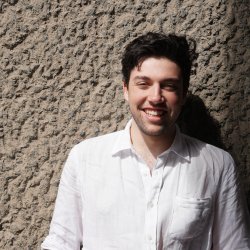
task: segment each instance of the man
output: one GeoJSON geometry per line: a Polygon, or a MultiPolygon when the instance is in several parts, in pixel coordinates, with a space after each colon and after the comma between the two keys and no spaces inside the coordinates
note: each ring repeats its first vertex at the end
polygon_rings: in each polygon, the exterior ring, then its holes
{"type": "Polygon", "coordinates": [[[187,42],[184,37],[154,33],[148,33],[134,40],[127,46],[122,60],[123,84],[124,96],[129,105],[132,117],[124,130],[87,140],[75,146],[70,153],[62,174],[56,204],[49,235],[42,244],[42,248],[54,250],[65,249],[79,249],[81,244],[84,250],[143,250],[190,249],[195,250],[222,249],[227,250],[250,249],[249,230],[247,223],[247,213],[240,196],[233,160],[229,154],[222,150],[182,134],[175,124],[185,100],[189,84],[191,65],[191,53],[187,42]]]}

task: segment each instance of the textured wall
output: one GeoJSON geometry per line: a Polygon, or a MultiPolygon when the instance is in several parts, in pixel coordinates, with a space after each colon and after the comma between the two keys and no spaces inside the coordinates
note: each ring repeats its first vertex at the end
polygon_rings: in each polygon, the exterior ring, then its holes
{"type": "Polygon", "coordinates": [[[249,21],[250,5],[248,0],[207,0],[203,1],[159,0],[110,0],[106,1],[94,0],[59,1],[39,0],[10,0],[6,1],[0,0],[0,81],[1,85],[0,122],[0,190],[1,194],[0,225],[0,249],[36,249],[48,231],[63,162],[72,146],[83,139],[123,128],[128,118],[128,111],[122,96],[120,65],[121,52],[125,44],[134,37],[147,31],[159,31],[180,33],[194,38],[197,42],[198,59],[196,75],[192,77],[192,92],[201,97],[211,114],[220,123],[222,136],[227,149],[233,154],[239,168],[246,191],[250,190],[249,122],[250,117],[249,100],[249,55],[249,21]]]}

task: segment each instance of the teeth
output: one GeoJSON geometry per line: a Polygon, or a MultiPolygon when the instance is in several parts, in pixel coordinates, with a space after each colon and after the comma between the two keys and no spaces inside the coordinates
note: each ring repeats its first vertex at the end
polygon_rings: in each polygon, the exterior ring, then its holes
{"type": "Polygon", "coordinates": [[[145,113],[152,116],[159,116],[163,114],[163,111],[157,110],[145,110],[145,113]]]}

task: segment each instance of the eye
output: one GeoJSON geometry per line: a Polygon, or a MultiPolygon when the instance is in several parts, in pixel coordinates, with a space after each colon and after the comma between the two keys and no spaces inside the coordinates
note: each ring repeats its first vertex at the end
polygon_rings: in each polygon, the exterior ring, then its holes
{"type": "Polygon", "coordinates": [[[143,89],[148,87],[149,86],[148,82],[144,81],[139,81],[134,83],[136,84],[134,85],[138,86],[138,87],[143,89]]]}
{"type": "Polygon", "coordinates": [[[175,92],[173,91],[178,91],[179,89],[179,84],[175,82],[167,82],[162,84],[161,83],[161,88],[164,90],[171,91],[175,92]]]}
{"type": "Polygon", "coordinates": [[[148,84],[144,81],[139,81],[141,82],[138,82],[135,84],[139,85],[143,85],[148,84]]]}
{"type": "Polygon", "coordinates": [[[175,91],[179,88],[175,85],[168,85],[163,88],[165,89],[175,91]]]}

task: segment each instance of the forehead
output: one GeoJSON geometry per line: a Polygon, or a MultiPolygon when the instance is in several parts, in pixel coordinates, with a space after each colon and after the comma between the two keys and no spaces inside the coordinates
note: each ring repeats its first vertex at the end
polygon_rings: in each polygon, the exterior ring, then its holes
{"type": "Polygon", "coordinates": [[[136,77],[140,76],[144,76],[150,78],[156,79],[167,78],[174,78],[178,79],[181,78],[181,70],[179,66],[174,62],[167,58],[163,57],[150,57],[143,60],[136,66],[132,69],[130,77],[131,80],[136,77]]]}

